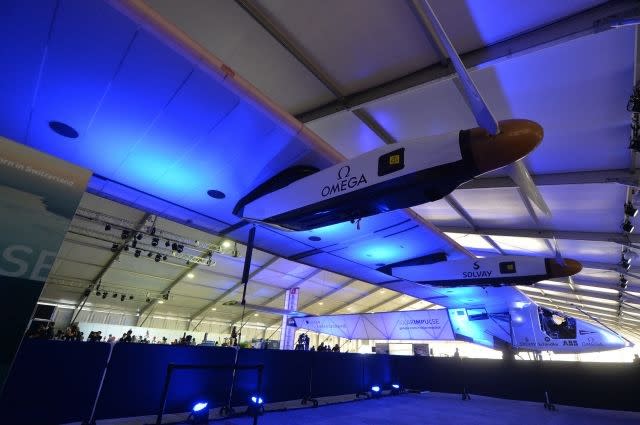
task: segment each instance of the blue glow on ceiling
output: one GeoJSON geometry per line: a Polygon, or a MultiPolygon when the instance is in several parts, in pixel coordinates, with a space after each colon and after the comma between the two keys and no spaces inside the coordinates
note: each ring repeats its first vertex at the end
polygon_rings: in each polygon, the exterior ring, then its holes
{"type": "Polygon", "coordinates": [[[363,252],[364,256],[372,261],[381,262],[386,262],[398,258],[402,256],[402,251],[400,247],[393,246],[387,245],[372,245],[371,247],[363,252]]]}

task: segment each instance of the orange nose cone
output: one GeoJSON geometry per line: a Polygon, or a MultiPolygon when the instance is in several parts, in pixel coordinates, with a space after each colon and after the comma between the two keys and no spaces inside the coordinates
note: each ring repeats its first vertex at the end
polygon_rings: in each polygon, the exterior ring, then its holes
{"type": "Polygon", "coordinates": [[[533,121],[522,119],[511,119],[499,122],[500,133],[496,135],[491,135],[482,128],[475,128],[470,130],[470,146],[474,162],[478,171],[478,175],[510,164],[524,157],[539,145],[543,137],[543,129],[539,124],[533,121]]]}
{"type": "Polygon", "coordinates": [[[564,259],[564,265],[553,258],[548,258],[546,262],[547,262],[547,267],[549,278],[554,278],[567,277],[572,276],[578,273],[582,270],[582,264],[576,260],[570,259],[564,259]]]}

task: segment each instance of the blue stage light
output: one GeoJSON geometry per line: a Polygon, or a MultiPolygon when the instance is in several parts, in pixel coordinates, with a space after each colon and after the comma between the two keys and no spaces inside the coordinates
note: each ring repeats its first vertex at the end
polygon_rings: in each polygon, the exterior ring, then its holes
{"type": "Polygon", "coordinates": [[[398,389],[401,387],[397,384],[392,384],[392,388],[394,389],[398,389]]]}
{"type": "Polygon", "coordinates": [[[372,386],[371,389],[373,392],[378,393],[380,391],[380,387],[378,386],[372,386]]]}
{"type": "Polygon", "coordinates": [[[189,422],[193,424],[207,424],[209,420],[208,402],[198,402],[193,405],[191,412],[189,416],[189,422]]]}
{"type": "Polygon", "coordinates": [[[198,412],[204,409],[208,406],[208,403],[206,402],[199,402],[195,404],[192,409],[193,412],[198,412]]]}
{"type": "Polygon", "coordinates": [[[263,399],[260,397],[256,396],[252,396],[251,399],[251,401],[255,404],[263,404],[263,399]]]}

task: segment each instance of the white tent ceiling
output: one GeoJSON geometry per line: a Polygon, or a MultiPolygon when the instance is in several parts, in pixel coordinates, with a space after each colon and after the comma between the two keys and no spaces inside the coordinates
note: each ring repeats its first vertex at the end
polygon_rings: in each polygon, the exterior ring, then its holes
{"type": "MultiPolygon", "coordinates": [[[[551,219],[530,208],[500,170],[455,191],[449,198],[416,207],[415,211],[477,255],[513,254],[554,255],[551,237],[556,237],[562,255],[583,261],[585,269],[570,282],[545,282],[522,290],[537,301],[583,317],[583,310],[608,323],[638,333],[640,322],[640,277],[632,266],[622,303],[618,300],[621,242],[625,242],[635,256],[635,235],[627,239],[621,232],[624,204],[631,189],[614,181],[635,178],[627,171],[636,169],[628,147],[630,116],[625,107],[633,85],[638,78],[638,31],[633,27],[610,29],[600,19],[633,8],[633,1],[518,2],[502,1],[487,3],[435,0],[432,4],[457,49],[472,66],[472,76],[498,118],[525,117],[538,121],[545,128],[545,140],[525,161],[552,212],[551,219]]],[[[258,1],[193,1],[148,0],[148,4],[307,125],[348,158],[391,141],[405,141],[476,126],[473,118],[428,36],[409,1],[258,1]]],[[[188,266],[173,259],[159,263],[127,253],[111,265],[110,243],[70,233],[62,248],[51,279],[43,295],[47,300],[77,302],[87,283],[102,275],[103,284],[135,295],[135,303],[112,298],[89,300],[96,305],[146,310],[146,291],[157,297],[171,286],[171,296],[167,303],[153,307],[164,314],[195,318],[208,307],[207,315],[228,321],[238,320],[237,310],[217,304],[213,312],[211,302],[235,287],[225,298],[238,299],[242,259],[218,254],[216,267],[196,266],[193,278],[179,278],[188,266]]],[[[283,288],[301,285],[300,304],[310,313],[426,308],[429,303],[264,253],[255,253],[248,299],[252,303],[281,306],[283,288]]],[[[146,216],[142,212],[87,194],[80,207],[137,223],[146,216]]],[[[221,238],[158,218],[158,227],[188,239],[219,243],[221,238]]],[[[275,322],[275,315],[264,322],[275,322]]]]}

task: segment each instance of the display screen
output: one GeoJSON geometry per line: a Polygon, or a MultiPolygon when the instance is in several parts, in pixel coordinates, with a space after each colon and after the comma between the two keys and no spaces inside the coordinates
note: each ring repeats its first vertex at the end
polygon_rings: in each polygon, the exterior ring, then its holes
{"type": "Polygon", "coordinates": [[[55,309],[55,306],[49,305],[37,304],[36,310],[34,316],[35,319],[41,319],[50,320],[52,316],[55,309]]]}
{"type": "Polygon", "coordinates": [[[488,314],[484,308],[474,308],[470,309],[466,309],[467,314],[468,318],[470,321],[479,320],[485,320],[489,318],[488,314]]]}
{"type": "Polygon", "coordinates": [[[516,273],[516,266],[514,261],[508,261],[506,262],[501,262],[499,263],[500,273],[503,274],[507,274],[516,273]]]}
{"type": "Polygon", "coordinates": [[[383,155],[379,157],[378,166],[378,176],[383,176],[402,169],[404,168],[404,148],[401,148],[383,155]]]}

